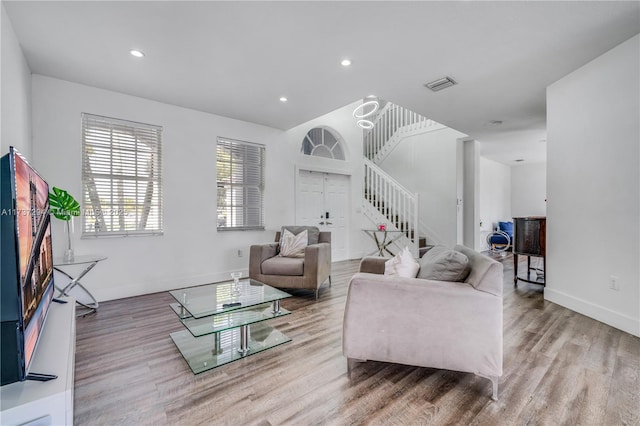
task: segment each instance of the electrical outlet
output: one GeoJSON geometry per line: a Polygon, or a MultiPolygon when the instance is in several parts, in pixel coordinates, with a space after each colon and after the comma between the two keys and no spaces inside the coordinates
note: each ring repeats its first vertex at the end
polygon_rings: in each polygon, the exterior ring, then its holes
{"type": "Polygon", "coordinates": [[[237,252],[237,256],[239,257],[243,257],[243,251],[242,249],[238,249],[237,252]]]}
{"type": "Polygon", "coordinates": [[[611,275],[610,277],[610,281],[609,285],[610,289],[618,291],[620,290],[619,281],[619,277],[617,276],[611,275]]]}

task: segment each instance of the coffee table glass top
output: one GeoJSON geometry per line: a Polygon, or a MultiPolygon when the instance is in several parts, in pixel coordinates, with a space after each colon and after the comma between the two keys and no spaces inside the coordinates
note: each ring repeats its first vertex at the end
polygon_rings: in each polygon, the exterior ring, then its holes
{"type": "Polygon", "coordinates": [[[291,297],[291,295],[287,293],[262,283],[251,279],[242,279],[240,282],[240,296],[234,296],[232,292],[233,288],[233,281],[205,285],[175,290],[169,292],[186,310],[194,318],[201,318],[226,312],[230,312],[236,310],[267,303],[291,297]],[[240,303],[240,305],[225,307],[222,305],[231,303],[240,303]]]}

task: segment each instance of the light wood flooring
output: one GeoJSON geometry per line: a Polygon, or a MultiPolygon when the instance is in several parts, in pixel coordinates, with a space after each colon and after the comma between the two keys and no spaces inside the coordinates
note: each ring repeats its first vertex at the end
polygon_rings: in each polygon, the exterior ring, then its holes
{"type": "Polygon", "coordinates": [[[184,329],[168,305],[173,300],[167,292],[101,303],[98,314],[78,319],[75,380],[75,425],[468,425],[640,425],[640,339],[544,300],[542,286],[521,283],[514,290],[512,257],[499,258],[504,264],[504,374],[501,379],[499,402],[491,401],[491,382],[472,374],[375,362],[356,364],[351,382],[346,378],[347,364],[341,352],[342,320],[349,279],[357,271],[358,261],[337,262],[333,268],[333,287],[322,289],[318,301],[305,291],[291,292],[296,296],[281,302],[293,314],[271,321],[294,341],[199,375],[193,374],[169,337],[170,332],[184,329]]]}

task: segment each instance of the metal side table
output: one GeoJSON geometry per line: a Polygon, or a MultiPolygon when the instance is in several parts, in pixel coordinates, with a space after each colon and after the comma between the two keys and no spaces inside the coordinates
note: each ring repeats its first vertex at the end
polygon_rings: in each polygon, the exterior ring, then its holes
{"type": "Polygon", "coordinates": [[[398,230],[390,230],[368,229],[363,229],[364,232],[375,242],[377,249],[366,256],[370,256],[376,254],[381,257],[385,257],[385,252],[393,257],[394,253],[390,251],[388,247],[403,236],[405,232],[398,230]],[[378,237],[378,234],[382,234],[381,238],[378,237]]]}
{"type": "Polygon", "coordinates": [[[69,296],[71,291],[77,286],[89,300],[88,302],[81,301],[82,299],[76,295],[76,303],[86,309],[77,312],[76,316],[85,316],[96,312],[99,304],[95,297],[79,282],[83,277],[101,261],[107,259],[107,256],[95,255],[82,255],[78,256],[74,256],[73,260],[64,260],[60,258],[55,259],[53,267],[57,271],[68,277],[71,281],[62,289],[55,285],[56,290],[59,291],[58,297],[65,296],[69,296]],[[74,265],[86,265],[84,269],[75,277],[62,268],[74,265]]]}

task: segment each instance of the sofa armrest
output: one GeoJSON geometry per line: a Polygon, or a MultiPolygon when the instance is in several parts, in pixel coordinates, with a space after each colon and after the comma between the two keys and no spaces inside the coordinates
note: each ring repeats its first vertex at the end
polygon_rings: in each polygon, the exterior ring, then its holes
{"type": "Polygon", "coordinates": [[[279,243],[268,243],[270,244],[252,245],[250,248],[250,254],[249,277],[256,277],[262,273],[261,269],[261,265],[263,261],[272,257],[276,256],[279,243]]]}
{"type": "Polygon", "coordinates": [[[322,276],[326,276],[330,274],[331,262],[331,245],[328,243],[318,243],[316,244],[308,245],[305,249],[304,274],[306,276],[313,276],[317,277],[322,276]]]}
{"type": "Polygon", "coordinates": [[[360,265],[359,272],[365,273],[380,274],[384,274],[385,268],[385,263],[388,259],[380,257],[365,257],[361,259],[360,265]]]}

